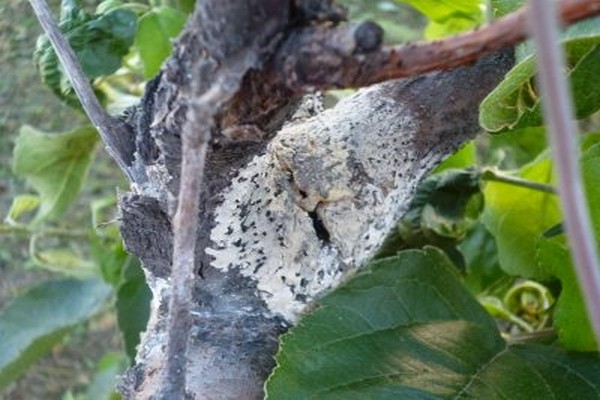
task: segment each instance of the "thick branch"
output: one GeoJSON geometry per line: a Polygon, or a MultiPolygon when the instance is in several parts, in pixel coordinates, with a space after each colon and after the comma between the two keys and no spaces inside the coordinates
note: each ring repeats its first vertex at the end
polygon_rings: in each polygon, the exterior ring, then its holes
{"type": "MultiPolygon", "coordinates": [[[[361,87],[392,79],[416,75],[437,70],[444,70],[472,63],[480,58],[522,41],[527,38],[527,10],[522,9],[478,30],[442,40],[376,49],[370,47],[376,42],[377,33],[372,26],[364,25],[354,28],[341,27],[334,29],[323,27],[311,27],[292,36],[280,50],[275,69],[284,73],[285,85],[297,91],[301,91],[307,87],[323,88],[361,87]]],[[[560,14],[565,25],[600,14],[600,0],[561,0],[559,4],[560,14]]]]}

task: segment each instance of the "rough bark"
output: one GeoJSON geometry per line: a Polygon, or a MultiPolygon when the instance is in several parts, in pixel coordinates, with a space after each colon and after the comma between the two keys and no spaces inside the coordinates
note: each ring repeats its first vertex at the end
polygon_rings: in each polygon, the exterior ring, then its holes
{"type": "MultiPolygon", "coordinates": [[[[250,399],[262,397],[262,385],[273,366],[278,336],[297,321],[316,299],[339,284],[368,261],[409,204],[416,185],[435,166],[478,132],[478,103],[497,84],[511,63],[510,56],[503,54],[466,68],[377,85],[360,91],[328,110],[319,112],[319,106],[303,107],[281,130],[261,141],[229,141],[217,132],[208,154],[204,191],[201,195],[194,289],[194,302],[190,316],[193,329],[187,356],[188,392],[195,399],[250,399]]],[[[178,43],[176,53],[160,76],[150,85],[142,106],[129,116],[136,123],[139,149],[149,179],[121,198],[122,232],[127,248],[142,259],[153,295],[152,317],[141,344],[136,364],[128,373],[121,387],[128,398],[149,398],[156,392],[163,364],[172,244],[171,209],[179,176],[180,150],[179,134],[185,118],[183,93],[186,56],[194,49],[193,29],[189,29],[178,43]]],[[[288,103],[280,101],[276,112],[297,101],[291,96],[288,103]]],[[[280,125],[278,113],[270,112],[272,125],[280,125]]]]}

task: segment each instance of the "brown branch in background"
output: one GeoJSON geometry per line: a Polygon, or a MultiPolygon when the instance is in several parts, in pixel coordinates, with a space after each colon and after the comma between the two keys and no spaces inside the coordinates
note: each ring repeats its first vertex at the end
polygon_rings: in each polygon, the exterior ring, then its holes
{"type": "Polygon", "coordinates": [[[107,150],[124,172],[129,175],[130,181],[135,181],[130,167],[132,163],[135,150],[134,142],[129,131],[123,123],[112,117],[106,112],[97,99],[90,83],[82,69],[76,55],[55,21],[52,17],[51,12],[45,0],[29,0],[36,16],[41,26],[48,37],[77,95],[86,114],[101,136],[107,150]]]}
{"type": "MultiPolygon", "coordinates": [[[[480,29],[438,41],[418,43],[391,47],[377,48],[382,38],[377,38],[378,30],[368,23],[349,29],[343,26],[334,29],[325,27],[311,27],[289,38],[280,50],[275,66],[285,77],[285,85],[299,92],[308,87],[324,89],[333,88],[361,87],[388,80],[417,75],[437,70],[446,70],[462,65],[470,64],[483,57],[525,40],[527,36],[527,9],[522,9],[480,29]]],[[[565,25],[600,14],[600,0],[561,0],[558,4],[562,20],[565,25]]]]}

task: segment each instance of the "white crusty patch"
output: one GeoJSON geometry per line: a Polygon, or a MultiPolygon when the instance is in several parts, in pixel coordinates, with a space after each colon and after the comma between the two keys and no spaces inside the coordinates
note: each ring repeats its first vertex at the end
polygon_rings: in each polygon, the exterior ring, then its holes
{"type": "Polygon", "coordinates": [[[432,164],[439,159],[429,153],[421,154],[414,139],[419,132],[408,109],[376,88],[362,90],[350,98],[341,101],[334,109],[300,123],[285,127],[270,144],[265,155],[255,157],[232,181],[232,185],[223,194],[224,201],[215,211],[216,225],[211,234],[212,245],[206,252],[214,257],[213,266],[221,270],[238,269],[241,274],[255,280],[260,295],[271,311],[293,323],[315,298],[322,295],[371,258],[407,207],[415,186],[432,164]],[[317,217],[328,233],[319,238],[313,221],[317,217]]]}

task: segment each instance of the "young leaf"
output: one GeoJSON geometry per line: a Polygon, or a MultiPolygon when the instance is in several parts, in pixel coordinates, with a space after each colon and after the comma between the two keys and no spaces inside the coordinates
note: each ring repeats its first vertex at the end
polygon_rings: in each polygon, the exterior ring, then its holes
{"type": "Polygon", "coordinates": [[[23,126],[17,139],[13,154],[13,172],[18,176],[26,179],[29,184],[40,194],[41,204],[34,222],[37,223],[47,219],[59,218],[76,198],[82,186],[87,174],[98,138],[95,130],[89,125],[66,133],[56,134],[45,133],[29,126],[23,126]]]}
{"type": "Polygon", "coordinates": [[[186,21],[186,15],[178,10],[164,6],[162,7],[153,9],[142,16],[139,22],[139,26],[135,38],[135,45],[139,52],[144,65],[144,76],[148,79],[153,77],[160,69],[163,62],[171,53],[172,48],[171,39],[178,35],[186,21]]]}
{"type": "Polygon", "coordinates": [[[551,347],[530,344],[522,345],[508,345],[501,338],[493,321],[461,285],[448,261],[439,251],[430,248],[424,251],[406,251],[395,257],[379,261],[322,300],[319,307],[283,337],[277,360],[277,366],[266,385],[267,398],[322,399],[383,399],[506,398],[515,399],[548,398],[600,398],[600,362],[597,355],[570,353],[551,347]]]}
{"type": "Polygon", "coordinates": [[[82,281],[69,279],[57,281],[48,281],[16,298],[0,312],[0,390],[5,387],[22,373],[34,362],[49,351],[67,333],[76,325],[83,322],[98,312],[111,293],[110,287],[97,280],[82,281]]]}

